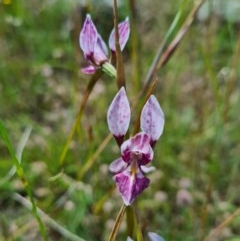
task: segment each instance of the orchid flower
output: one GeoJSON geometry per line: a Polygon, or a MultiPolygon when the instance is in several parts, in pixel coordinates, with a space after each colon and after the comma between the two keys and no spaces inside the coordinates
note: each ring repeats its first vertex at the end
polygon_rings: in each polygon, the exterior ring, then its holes
{"type": "MultiPolygon", "coordinates": [[[[89,65],[86,67],[82,68],[82,72],[86,74],[92,74],[100,67],[105,63],[109,62],[109,58],[108,49],[106,44],[103,40],[101,36],[98,32],[91,18],[90,14],[87,14],[83,27],[80,33],[79,40],[80,46],[89,65]]],[[[120,49],[123,50],[129,37],[130,31],[129,18],[128,20],[128,16],[124,21],[118,24],[119,38],[120,49]]],[[[116,53],[115,40],[115,33],[114,28],[111,32],[108,43],[110,49],[112,53],[116,53]]]]}
{"type": "Polygon", "coordinates": [[[121,153],[121,157],[111,163],[109,169],[114,174],[113,178],[122,197],[125,204],[130,206],[135,199],[144,189],[148,187],[150,180],[143,175],[152,170],[152,167],[145,166],[152,161],[154,155],[153,148],[156,142],[162,134],[164,125],[164,115],[160,106],[155,96],[151,95],[142,109],[140,121],[142,131],[124,141],[124,137],[128,129],[130,121],[130,107],[126,92],[123,86],[116,95],[111,104],[108,110],[107,119],[110,132],[113,134],[120,148],[121,153]]]}

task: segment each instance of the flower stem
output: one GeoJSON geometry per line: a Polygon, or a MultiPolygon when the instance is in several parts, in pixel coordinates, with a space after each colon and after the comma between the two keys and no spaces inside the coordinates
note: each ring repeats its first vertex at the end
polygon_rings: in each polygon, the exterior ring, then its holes
{"type": "Polygon", "coordinates": [[[127,206],[123,205],[122,206],[115,221],[115,223],[110,235],[108,241],[114,241],[121,225],[121,223],[123,219],[126,209],[126,207],[127,206]]]}

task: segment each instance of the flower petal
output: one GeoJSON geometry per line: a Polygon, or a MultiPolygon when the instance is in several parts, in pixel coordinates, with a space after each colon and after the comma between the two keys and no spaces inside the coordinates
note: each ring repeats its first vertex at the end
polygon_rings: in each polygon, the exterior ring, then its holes
{"type": "Polygon", "coordinates": [[[127,163],[128,163],[132,162],[134,158],[136,159],[139,165],[145,165],[150,162],[153,158],[153,151],[150,145],[150,139],[149,135],[143,132],[137,134],[133,137],[125,141],[121,146],[121,152],[123,160],[127,163]]]}
{"type": "Polygon", "coordinates": [[[94,50],[94,61],[96,65],[99,65],[104,62],[108,60],[108,56],[107,58],[108,52],[107,47],[105,43],[100,35],[99,34],[97,40],[94,50]]]}
{"type": "Polygon", "coordinates": [[[87,14],[83,27],[80,33],[79,40],[80,46],[83,51],[86,58],[88,59],[93,55],[95,46],[98,38],[98,33],[96,28],[91,18],[90,14],[87,14]]]}
{"type": "Polygon", "coordinates": [[[141,167],[140,165],[140,170],[141,168],[142,172],[146,174],[152,172],[156,170],[157,169],[153,166],[148,166],[150,167],[142,165],[141,167]]]}
{"type": "Polygon", "coordinates": [[[160,236],[157,234],[153,232],[148,232],[148,235],[151,241],[164,241],[164,239],[160,236]]]}
{"type": "Polygon", "coordinates": [[[132,238],[128,237],[127,236],[127,241],[134,241],[132,238]]]}
{"type": "Polygon", "coordinates": [[[119,138],[123,137],[126,133],[128,129],[130,120],[130,107],[126,92],[124,87],[122,87],[116,95],[111,104],[108,110],[107,117],[108,125],[109,129],[113,135],[117,138],[119,138]]]}
{"type": "Polygon", "coordinates": [[[126,162],[123,161],[122,158],[119,158],[117,159],[111,163],[109,167],[109,171],[115,174],[121,172],[127,168],[127,166],[126,162]]]}
{"type": "MultiPolygon", "coordinates": [[[[124,21],[118,24],[119,40],[120,47],[121,51],[123,50],[129,37],[130,33],[130,27],[129,18],[127,17],[124,21]]],[[[109,40],[109,46],[111,50],[115,52],[116,51],[115,40],[115,30],[113,29],[110,35],[109,40]]]]}
{"type": "Polygon", "coordinates": [[[137,174],[134,174],[130,172],[130,166],[129,168],[122,172],[117,174],[114,176],[114,180],[121,195],[126,206],[127,205],[131,205],[137,196],[143,192],[143,190],[147,188],[149,184],[150,180],[144,176],[143,175],[140,170],[137,174]]]}
{"type": "Polygon", "coordinates": [[[96,72],[96,68],[94,66],[90,65],[81,69],[82,73],[87,74],[94,74],[96,72]]]}
{"type": "Polygon", "coordinates": [[[140,117],[141,127],[142,131],[143,131],[150,135],[152,143],[156,142],[162,134],[164,125],[164,115],[162,110],[155,96],[151,95],[150,97],[144,106],[141,113],[141,119],[140,117]]]}

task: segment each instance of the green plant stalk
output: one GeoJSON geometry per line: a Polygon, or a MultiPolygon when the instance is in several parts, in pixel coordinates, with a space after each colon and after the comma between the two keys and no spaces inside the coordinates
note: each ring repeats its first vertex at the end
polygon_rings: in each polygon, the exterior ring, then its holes
{"type": "Polygon", "coordinates": [[[0,119],[0,133],[6,145],[13,160],[16,167],[17,174],[23,185],[26,191],[32,205],[32,212],[36,219],[39,226],[40,231],[42,236],[45,241],[49,241],[46,230],[40,216],[39,215],[37,211],[37,209],[32,193],[30,186],[28,182],[25,174],[20,162],[16,156],[15,152],[4,125],[0,119]]]}
{"type": "Polygon", "coordinates": [[[136,0],[129,0],[130,18],[131,39],[131,57],[133,66],[133,70],[132,71],[133,77],[132,79],[133,83],[136,93],[138,93],[140,89],[140,85],[141,67],[141,58],[139,58],[139,47],[141,38],[139,36],[137,26],[136,6],[136,0]]]}
{"type": "Polygon", "coordinates": [[[143,237],[142,233],[137,216],[135,208],[137,206],[133,206],[127,206],[126,209],[127,227],[127,232],[128,236],[134,239],[134,234],[135,232],[136,240],[139,241],[143,241],[143,237]]]}
{"type": "Polygon", "coordinates": [[[126,214],[127,230],[127,234],[130,238],[134,239],[134,231],[135,227],[134,216],[134,212],[132,206],[127,206],[126,209],[126,214]]]}
{"type": "Polygon", "coordinates": [[[126,209],[126,206],[123,204],[121,208],[115,221],[115,223],[112,230],[110,235],[108,241],[114,241],[117,235],[123,219],[126,209]]]}
{"type": "Polygon", "coordinates": [[[125,88],[125,77],[123,61],[122,57],[122,53],[120,47],[119,40],[118,23],[118,15],[117,4],[117,0],[114,0],[114,5],[113,9],[114,21],[115,37],[116,53],[116,59],[117,77],[117,85],[119,90],[123,85],[125,88]]]}
{"type": "Polygon", "coordinates": [[[136,210],[133,209],[134,215],[134,224],[136,232],[136,235],[137,241],[143,241],[143,237],[142,232],[140,227],[139,222],[137,215],[136,210]]]}
{"type": "Polygon", "coordinates": [[[66,143],[61,154],[60,159],[60,164],[63,168],[65,158],[71,142],[81,120],[83,112],[85,108],[89,97],[97,81],[98,81],[102,74],[102,70],[98,70],[92,77],[89,83],[85,92],[81,103],[78,111],[77,116],[72,127],[66,143]]]}

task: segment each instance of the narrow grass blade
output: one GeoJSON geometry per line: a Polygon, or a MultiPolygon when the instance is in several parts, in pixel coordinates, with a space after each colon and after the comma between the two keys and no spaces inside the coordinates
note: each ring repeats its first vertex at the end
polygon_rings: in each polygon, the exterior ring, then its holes
{"type": "MultiPolygon", "coordinates": [[[[28,127],[24,132],[18,145],[16,153],[16,157],[19,162],[20,163],[21,163],[22,155],[22,153],[29,137],[32,129],[31,127],[28,127]]],[[[0,185],[2,185],[8,181],[16,172],[16,166],[13,166],[5,177],[0,180],[0,185]]]]}
{"type": "Polygon", "coordinates": [[[184,7],[186,2],[184,1],[182,6],[176,16],[164,40],[157,53],[148,73],[144,82],[144,86],[139,97],[140,98],[144,95],[147,90],[149,85],[159,69],[161,69],[169,60],[177,48],[179,44],[187,32],[193,21],[197,12],[205,0],[198,0],[200,1],[196,4],[188,15],[176,34],[168,45],[169,40],[182,18],[183,10],[184,7]]]}
{"type": "Polygon", "coordinates": [[[22,155],[24,148],[28,140],[32,130],[32,127],[27,127],[24,132],[19,143],[17,147],[16,154],[16,156],[20,163],[21,163],[22,155]]]}
{"type": "Polygon", "coordinates": [[[81,168],[79,173],[78,176],[79,179],[83,179],[82,178],[85,174],[92,166],[97,158],[98,158],[101,153],[105,148],[108,144],[112,137],[112,135],[110,132],[106,138],[105,138],[96,151],[86,162],[84,166],[81,168]]]}
{"type": "Polygon", "coordinates": [[[48,241],[48,237],[44,226],[42,221],[39,215],[38,214],[37,209],[32,193],[30,186],[26,178],[24,170],[21,165],[21,164],[16,155],[12,144],[6,130],[4,125],[0,119],[0,134],[7,147],[12,158],[16,167],[16,169],[18,176],[22,183],[26,191],[32,205],[32,210],[31,210],[36,219],[38,223],[41,234],[44,240],[44,241],[48,241]]]}
{"type": "Polygon", "coordinates": [[[63,168],[65,158],[71,142],[79,124],[82,117],[83,112],[85,108],[89,97],[96,83],[100,78],[102,74],[101,70],[99,70],[93,75],[89,83],[85,92],[77,114],[77,116],[72,127],[66,143],[61,154],[60,159],[60,163],[63,168]]]}
{"type": "Polygon", "coordinates": [[[136,4],[136,0],[129,0],[130,18],[131,39],[131,58],[133,67],[132,72],[133,77],[132,79],[134,88],[135,88],[136,93],[138,93],[140,89],[141,66],[141,59],[139,56],[139,47],[141,39],[138,32],[137,23],[137,15],[136,11],[137,7],[136,4]]]}
{"type": "Polygon", "coordinates": [[[236,218],[240,216],[240,208],[238,208],[235,212],[231,214],[225,219],[214,229],[209,233],[207,237],[202,240],[205,241],[217,240],[217,238],[221,231],[226,227],[236,218]]]}
{"type": "Polygon", "coordinates": [[[125,78],[124,67],[122,57],[122,53],[120,47],[119,40],[118,23],[118,19],[117,21],[118,16],[117,5],[117,0],[114,0],[114,9],[113,7],[114,15],[114,23],[115,35],[116,53],[117,77],[117,85],[119,90],[122,86],[125,86],[125,78]]]}
{"type": "Polygon", "coordinates": [[[184,0],[180,6],[180,7],[177,13],[164,38],[162,43],[159,48],[157,52],[150,68],[144,81],[145,87],[146,88],[149,83],[154,76],[156,71],[156,69],[161,57],[166,49],[171,40],[171,38],[173,38],[174,33],[176,33],[177,28],[179,28],[181,22],[182,22],[184,11],[186,7],[186,4],[190,1],[188,0],[184,0]]]}
{"type": "Polygon", "coordinates": [[[108,241],[114,241],[117,235],[123,219],[126,209],[126,207],[127,206],[123,205],[122,206],[115,221],[115,223],[110,235],[108,241]]]}
{"type": "MultiPolygon", "coordinates": [[[[72,233],[68,230],[59,224],[39,208],[37,208],[37,212],[39,216],[41,216],[44,221],[45,222],[52,228],[55,230],[68,240],[75,241],[85,241],[85,240],[72,233]]],[[[27,199],[16,193],[13,196],[14,199],[22,205],[29,210],[33,209],[32,208],[32,204],[27,199]]]]}

